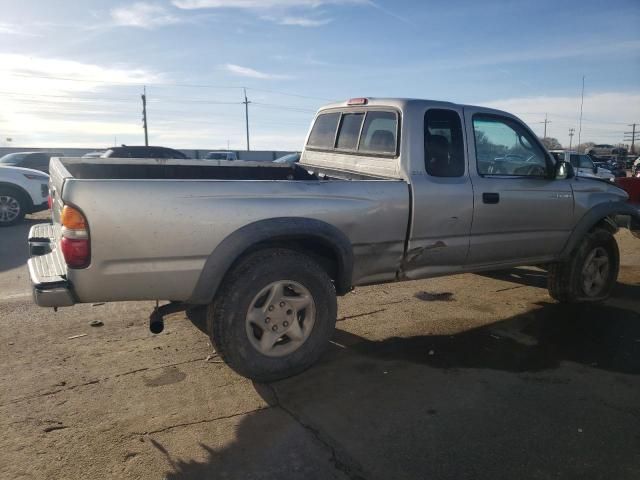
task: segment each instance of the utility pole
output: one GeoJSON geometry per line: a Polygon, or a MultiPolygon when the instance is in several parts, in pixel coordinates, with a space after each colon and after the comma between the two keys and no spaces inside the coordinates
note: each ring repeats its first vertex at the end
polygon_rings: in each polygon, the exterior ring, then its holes
{"type": "Polygon", "coordinates": [[[569,136],[570,140],[569,147],[569,151],[571,150],[572,144],[572,139],[574,135],[575,130],[574,128],[570,128],[569,131],[569,136]]]}
{"type": "Polygon", "coordinates": [[[552,123],[552,121],[549,121],[547,117],[547,113],[545,113],[545,120],[542,122],[538,122],[544,124],[544,132],[543,139],[546,139],[547,137],[547,124],[552,123]]]}
{"type": "Polygon", "coordinates": [[[631,132],[624,132],[625,137],[623,141],[629,141],[631,142],[630,153],[635,156],[635,142],[636,140],[640,141],[640,138],[636,138],[640,133],[636,131],[636,127],[639,125],[635,123],[631,124],[628,125],[633,127],[631,132]]]}
{"type": "Polygon", "coordinates": [[[244,93],[244,101],[241,103],[244,103],[245,107],[245,112],[246,134],[246,141],[247,151],[251,150],[250,149],[249,132],[249,127],[248,108],[248,104],[252,102],[248,101],[246,92],[246,88],[243,89],[244,93]]]}
{"type": "Polygon", "coordinates": [[[582,81],[582,91],[581,95],[580,114],[579,123],[578,142],[578,146],[580,145],[581,141],[582,120],[583,112],[584,95],[585,85],[585,77],[583,74],[582,81]]]}
{"type": "Polygon", "coordinates": [[[145,146],[148,146],[148,127],[147,122],[146,101],[146,87],[145,85],[143,92],[144,92],[141,96],[143,109],[142,112],[143,116],[142,120],[143,120],[144,135],[145,139],[145,146]]]}

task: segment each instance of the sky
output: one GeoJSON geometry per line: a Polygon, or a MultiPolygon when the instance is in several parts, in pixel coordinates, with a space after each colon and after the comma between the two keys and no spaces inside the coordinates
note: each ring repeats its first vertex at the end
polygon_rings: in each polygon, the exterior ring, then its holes
{"type": "Polygon", "coordinates": [[[547,134],[567,146],[569,127],[577,130],[572,144],[577,144],[581,86],[584,74],[585,88],[581,141],[619,144],[630,123],[640,123],[640,4],[639,0],[486,1],[320,0],[153,0],[134,2],[102,0],[0,0],[0,145],[23,147],[73,147],[104,148],[116,144],[143,144],[140,95],[146,85],[150,144],[179,148],[216,149],[245,149],[244,87],[248,90],[251,149],[300,150],[315,111],[324,104],[353,97],[415,97],[494,107],[517,114],[542,137],[545,114],[548,119],[547,134]]]}

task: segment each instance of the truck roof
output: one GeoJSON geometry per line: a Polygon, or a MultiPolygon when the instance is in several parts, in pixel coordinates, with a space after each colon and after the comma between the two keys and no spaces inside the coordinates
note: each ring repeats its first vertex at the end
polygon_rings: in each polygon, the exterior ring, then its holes
{"type": "Polygon", "coordinates": [[[320,111],[328,109],[337,108],[369,106],[374,106],[394,107],[403,110],[411,106],[425,107],[458,108],[476,108],[485,111],[508,116],[512,118],[513,114],[500,110],[480,106],[464,104],[458,104],[451,102],[426,99],[391,97],[387,98],[381,97],[362,97],[359,99],[366,99],[366,104],[358,104],[350,103],[352,99],[325,105],[321,107],[320,111]]]}

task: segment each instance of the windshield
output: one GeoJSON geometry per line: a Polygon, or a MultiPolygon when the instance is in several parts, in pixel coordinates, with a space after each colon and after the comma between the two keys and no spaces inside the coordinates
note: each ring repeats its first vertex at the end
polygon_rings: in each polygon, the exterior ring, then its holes
{"type": "Polygon", "coordinates": [[[0,164],[10,165],[14,165],[21,162],[28,154],[29,153],[12,153],[6,155],[1,158],[0,159],[0,164]]]}

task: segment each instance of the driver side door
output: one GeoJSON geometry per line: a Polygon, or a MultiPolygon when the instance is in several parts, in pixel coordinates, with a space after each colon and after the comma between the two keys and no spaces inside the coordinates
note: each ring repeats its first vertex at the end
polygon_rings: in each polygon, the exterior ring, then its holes
{"type": "Polygon", "coordinates": [[[573,208],[573,193],[568,179],[554,179],[555,162],[528,128],[516,118],[487,112],[482,109],[465,108],[465,120],[469,142],[470,170],[474,193],[474,208],[468,262],[470,266],[518,263],[538,263],[550,260],[560,253],[571,231],[573,208]]]}

